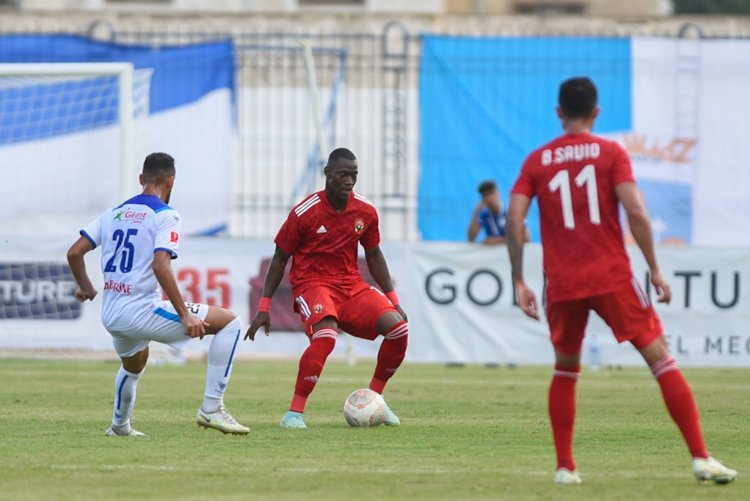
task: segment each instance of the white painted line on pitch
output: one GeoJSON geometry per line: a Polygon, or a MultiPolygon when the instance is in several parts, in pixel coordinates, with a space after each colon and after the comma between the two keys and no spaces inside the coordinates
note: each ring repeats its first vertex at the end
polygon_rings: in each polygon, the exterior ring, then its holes
{"type": "MultiPolygon", "coordinates": [[[[540,470],[508,469],[505,465],[496,469],[492,468],[458,467],[432,468],[398,467],[392,468],[378,468],[377,473],[384,474],[399,475],[403,474],[424,475],[436,475],[485,473],[500,476],[525,477],[554,477],[554,471],[540,470]]],[[[204,472],[205,468],[181,465],[151,465],[147,464],[131,465],[105,464],[101,465],[44,464],[46,465],[23,465],[23,468],[40,468],[48,467],[52,469],[84,471],[106,470],[113,471],[187,471],[204,472]]],[[[605,480],[614,478],[625,479],[641,478],[658,479],[684,479],[692,476],[683,472],[665,472],[655,473],[651,471],[646,475],[643,471],[612,471],[597,473],[586,473],[585,471],[580,473],[584,481],[588,479],[605,480]]],[[[361,473],[361,467],[357,466],[338,465],[331,467],[305,467],[273,468],[274,472],[299,474],[352,473],[361,473]]],[[[241,473],[258,472],[254,464],[246,467],[230,466],[223,466],[221,470],[241,473]]],[[[12,467],[9,469],[21,469],[12,467]]]]}

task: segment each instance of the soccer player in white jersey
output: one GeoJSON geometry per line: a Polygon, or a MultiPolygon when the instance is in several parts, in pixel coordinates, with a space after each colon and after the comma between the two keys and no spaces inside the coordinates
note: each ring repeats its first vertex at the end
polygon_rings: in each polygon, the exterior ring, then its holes
{"type": "Polygon", "coordinates": [[[153,153],[146,157],[140,177],[143,193],[107,211],[79,232],[81,237],[68,249],[67,258],[79,288],[76,293],[77,301],[93,300],[98,293],[87,274],[84,255],[98,246],[102,247],[101,262],[104,279],[102,322],[111,335],[114,347],[122,362],[115,379],[114,411],[111,426],[105,433],[111,436],[142,436],[130,424],[136,397],[136,388],[147,363],[150,341],[157,341],[178,348],[191,339],[209,334],[215,334],[209,349],[204,401],[195,418],[200,426],[234,434],[247,434],[250,430],[236,421],[224,406],[223,396],[231,374],[233,357],[242,327],[241,319],[232,312],[215,306],[187,303],[183,300],[171,267],[171,260],[178,257],[180,218],[179,213],[168,205],[175,178],[174,158],[165,153],[153,153]],[[163,302],[159,285],[170,300],[163,302]]]}

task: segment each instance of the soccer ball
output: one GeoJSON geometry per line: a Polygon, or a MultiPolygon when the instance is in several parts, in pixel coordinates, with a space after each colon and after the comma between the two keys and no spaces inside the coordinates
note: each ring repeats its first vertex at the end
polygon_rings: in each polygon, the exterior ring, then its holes
{"type": "Polygon", "coordinates": [[[351,427],[373,427],[381,425],[384,421],[385,417],[386,404],[382,396],[378,393],[369,389],[360,389],[351,393],[344,402],[344,417],[351,427]]]}

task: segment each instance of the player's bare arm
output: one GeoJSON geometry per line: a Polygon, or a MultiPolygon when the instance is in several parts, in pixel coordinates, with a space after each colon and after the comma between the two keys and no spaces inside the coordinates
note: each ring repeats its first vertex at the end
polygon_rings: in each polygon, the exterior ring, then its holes
{"type": "MultiPolygon", "coordinates": [[[[287,253],[277,246],[267,272],[264,282],[264,286],[262,296],[264,298],[272,298],[280,283],[283,277],[287,263],[291,255],[287,253]]],[[[258,311],[252,321],[245,334],[244,339],[254,340],[257,331],[262,325],[264,332],[268,337],[271,327],[270,314],[266,311],[258,311]]]]}
{"type": "MultiPolygon", "coordinates": [[[[376,246],[365,250],[365,256],[369,271],[373,278],[380,287],[383,292],[387,294],[394,290],[391,276],[384,256],[379,246],[376,246]]],[[[406,322],[408,318],[400,304],[393,305],[406,322]]]]}
{"type": "Polygon", "coordinates": [[[656,258],[650,220],[645,204],[639,191],[633,182],[619,183],[615,188],[618,199],[626,212],[631,232],[649,267],[651,280],[658,295],[657,301],[669,304],[671,300],[671,289],[668,282],[660,270],[656,258]]]}
{"type": "Polygon", "coordinates": [[[87,238],[81,237],[70,247],[67,253],[67,259],[73,275],[79,288],[75,294],[76,299],[82,303],[87,300],[93,300],[98,292],[94,287],[87,273],[84,257],[86,253],[94,249],[91,243],[87,238]]]}
{"type": "Polygon", "coordinates": [[[485,239],[484,244],[487,245],[492,245],[503,244],[507,242],[507,238],[506,237],[496,236],[489,236],[485,239]]]}
{"type": "Polygon", "coordinates": [[[519,194],[512,194],[508,211],[507,232],[507,243],[512,269],[512,278],[521,309],[529,317],[539,320],[538,304],[534,292],[525,283],[523,275],[523,248],[527,239],[527,231],[525,223],[530,204],[529,197],[519,194]]]}
{"type": "Polygon", "coordinates": [[[183,298],[179,290],[171,265],[172,256],[168,252],[159,250],[154,253],[154,258],[152,266],[156,279],[178,314],[182,323],[185,327],[187,336],[193,338],[197,337],[202,338],[206,333],[206,328],[209,324],[203,321],[188,311],[183,298]]]}

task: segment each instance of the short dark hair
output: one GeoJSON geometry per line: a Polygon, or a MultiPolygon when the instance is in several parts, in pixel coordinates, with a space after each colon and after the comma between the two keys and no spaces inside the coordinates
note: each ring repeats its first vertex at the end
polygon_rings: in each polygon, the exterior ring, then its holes
{"type": "Polygon", "coordinates": [[[497,186],[494,180],[486,180],[479,184],[478,191],[481,195],[484,195],[488,193],[497,189],[497,186]]]}
{"type": "Polygon", "coordinates": [[[586,77],[575,77],[565,81],[560,85],[558,102],[563,114],[568,118],[588,118],[596,107],[598,98],[596,86],[590,78],[586,77]]]}
{"type": "Polygon", "coordinates": [[[327,163],[326,167],[332,167],[341,159],[351,160],[352,161],[357,160],[355,155],[349,149],[345,148],[337,148],[330,153],[327,163]]]}
{"type": "Polygon", "coordinates": [[[159,184],[165,182],[168,177],[175,175],[176,170],[173,157],[166,153],[161,152],[157,152],[148,155],[144,160],[143,169],[143,173],[144,181],[159,184]]]}

